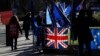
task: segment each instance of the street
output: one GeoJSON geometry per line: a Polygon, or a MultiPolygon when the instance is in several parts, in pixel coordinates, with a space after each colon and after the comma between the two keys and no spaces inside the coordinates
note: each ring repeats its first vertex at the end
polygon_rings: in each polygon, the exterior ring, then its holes
{"type": "Polygon", "coordinates": [[[0,50],[3,50],[1,51],[0,52],[0,56],[22,56],[18,54],[28,51],[32,51],[33,50],[32,45],[33,47],[32,42],[32,35],[31,35],[29,36],[30,40],[25,40],[25,37],[22,37],[18,38],[18,49],[14,51],[11,51],[11,47],[6,47],[5,44],[0,44],[0,50]],[[30,50],[30,48],[31,48],[31,49],[30,50]]]}
{"type": "MultiPolygon", "coordinates": [[[[11,51],[11,47],[9,46],[10,47],[6,47],[6,42],[5,44],[6,40],[5,29],[5,25],[2,25],[2,23],[0,23],[0,50],[3,50],[1,51],[0,52],[0,56],[67,56],[63,54],[62,55],[60,54],[61,55],[55,54],[43,54],[39,52],[41,51],[36,50],[34,47],[33,42],[33,38],[32,31],[30,31],[29,36],[30,40],[26,40],[25,38],[24,31],[22,35],[20,33],[18,40],[18,47],[17,45],[18,49],[14,51],[11,51]]],[[[22,29],[22,22],[19,22],[21,27],[22,29]]],[[[34,37],[34,42],[35,44],[36,40],[34,37]]]]}
{"type": "MultiPolygon", "coordinates": [[[[22,35],[20,33],[18,40],[18,47],[17,45],[18,49],[14,51],[11,51],[11,47],[9,46],[10,47],[6,47],[5,40],[6,40],[5,37],[5,25],[2,25],[0,22],[0,56],[77,56],[77,53],[76,55],[72,54],[63,54],[62,52],[58,53],[52,53],[52,51],[49,53],[41,53],[44,51],[40,49],[39,51],[38,48],[39,47],[34,47],[34,46],[36,42],[36,37],[33,38],[32,30],[31,32],[30,30],[29,36],[30,40],[26,40],[25,38],[24,31],[22,35]],[[34,43],[33,41],[34,38],[34,43]]],[[[93,54],[92,52],[93,56],[99,56],[100,54],[99,55],[100,49],[97,53],[97,50],[93,50],[93,54]]],[[[22,22],[20,22],[20,25],[22,29],[22,22]]],[[[71,50],[72,50],[72,49],[71,48],[71,50]]],[[[69,52],[69,51],[68,50],[68,52],[69,52]]],[[[74,52],[75,52],[75,51],[74,50],[74,52]]],[[[67,52],[66,51],[66,53],[67,53],[67,52]]]]}
{"type": "MultiPolygon", "coordinates": [[[[32,51],[33,50],[32,46],[33,47],[32,33],[31,31],[30,33],[30,37],[29,35],[30,40],[26,40],[23,32],[23,35],[20,34],[18,40],[18,50],[14,51],[11,51],[11,47],[6,47],[6,42],[5,44],[6,40],[5,29],[5,25],[2,25],[2,23],[0,23],[0,50],[3,50],[1,51],[0,52],[0,56],[23,56],[19,54],[26,51],[27,49],[27,51],[31,51],[30,50],[30,47],[32,51]],[[29,50],[28,50],[28,49],[29,49],[29,50]]],[[[22,24],[22,22],[20,22],[20,27],[22,24]]],[[[32,53],[33,53],[34,52],[32,52],[32,53]]]]}

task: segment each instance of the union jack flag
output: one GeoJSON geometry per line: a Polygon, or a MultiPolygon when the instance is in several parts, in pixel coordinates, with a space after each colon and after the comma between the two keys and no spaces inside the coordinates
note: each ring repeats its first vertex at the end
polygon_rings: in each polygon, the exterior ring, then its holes
{"type": "Polygon", "coordinates": [[[68,46],[68,28],[58,28],[54,27],[56,28],[51,29],[53,28],[47,28],[47,41],[46,46],[50,48],[60,49],[61,48],[67,48],[68,46]]]}

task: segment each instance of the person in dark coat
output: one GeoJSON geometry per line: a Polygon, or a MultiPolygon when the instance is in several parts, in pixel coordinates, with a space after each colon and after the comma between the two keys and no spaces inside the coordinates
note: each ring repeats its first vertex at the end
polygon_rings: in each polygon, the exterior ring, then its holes
{"type": "Polygon", "coordinates": [[[24,19],[23,24],[23,29],[25,33],[26,40],[29,40],[28,35],[29,37],[29,32],[31,24],[31,13],[29,11],[24,18],[22,19],[24,19]]]}
{"type": "Polygon", "coordinates": [[[83,51],[84,47],[84,43],[85,45],[87,50],[88,56],[91,56],[91,49],[90,45],[91,47],[91,42],[93,39],[91,32],[90,28],[89,30],[89,24],[90,26],[89,22],[89,18],[87,17],[90,17],[88,12],[86,10],[82,9],[81,9],[79,13],[78,18],[75,20],[77,21],[76,24],[76,28],[74,29],[78,30],[74,33],[76,34],[75,37],[76,35],[75,39],[77,39],[78,36],[79,48],[79,54],[80,56],[84,56],[83,51]]]}
{"type": "Polygon", "coordinates": [[[6,46],[10,46],[10,42],[9,33],[9,25],[7,23],[6,28],[6,46]]]}
{"type": "Polygon", "coordinates": [[[22,31],[18,22],[18,19],[16,15],[13,15],[15,16],[11,16],[13,17],[11,18],[9,24],[8,25],[9,29],[8,27],[9,31],[8,29],[9,33],[7,34],[9,34],[10,42],[11,49],[12,51],[17,49],[17,39],[19,35],[19,31],[20,31],[22,35],[22,31]],[[14,43],[14,44],[13,45],[13,43],[14,43]]]}
{"type": "Polygon", "coordinates": [[[44,47],[44,42],[45,36],[44,35],[45,31],[44,33],[44,28],[43,28],[46,22],[45,20],[44,13],[43,11],[40,11],[38,16],[36,17],[37,27],[37,39],[36,46],[40,46],[40,43],[42,43],[42,47],[44,47]]]}

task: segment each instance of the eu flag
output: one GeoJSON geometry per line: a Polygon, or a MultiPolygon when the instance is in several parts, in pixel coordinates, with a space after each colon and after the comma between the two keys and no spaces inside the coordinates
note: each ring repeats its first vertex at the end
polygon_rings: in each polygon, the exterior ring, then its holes
{"type": "Polygon", "coordinates": [[[100,49],[100,29],[98,28],[91,28],[92,35],[94,38],[94,39],[91,43],[91,48],[94,49],[100,49]]]}
{"type": "Polygon", "coordinates": [[[70,25],[70,21],[63,13],[57,6],[58,5],[54,4],[53,8],[54,12],[53,10],[54,14],[54,16],[56,20],[57,23],[58,21],[58,24],[62,27],[64,27],[65,25],[65,27],[70,25]]]}
{"type": "Polygon", "coordinates": [[[60,6],[63,12],[64,12],[65,8],[65,3],[61,3],[60,6]]]}
{"type": "Polygon", "coordinates": [[[71,11],[72,10],[71,5],[69,5],[65,8],[64,12],[67,16],[70,15],[71,11]]]}
{"type": "Polygon", "coordinates": [[[52,23],[51,16],[50,15],[49,8],[47,6],[46,13],[46,23],[47,25],[51,25],[52,23]]]}

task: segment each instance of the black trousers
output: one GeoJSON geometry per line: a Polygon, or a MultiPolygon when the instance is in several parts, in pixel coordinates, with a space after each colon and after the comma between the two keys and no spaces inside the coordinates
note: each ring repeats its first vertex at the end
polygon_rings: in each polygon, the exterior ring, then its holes
{"type": "Polygon", "coordinates": [[[17,38],[13,38],[13,36],[10,40],[11,50],[16,49],[17,49],[17,38]]]}
{"type": "Polygon", "coordinates": [[[24,30],[25,32],[25,36],[27,40],[29,35],[29,30],[24,30]]]}
{"type": "Polygon", "coordinates": [[[79,54],[80,56],[84,56],[86,54],[83,53],[84,45],[86,46],[87,52],[86,52],[88,56],[91,56],[91,46],[90,48],[91,42],[89,41],[78,40],[79,44],[79,54]]]}
{"type": "Polygon", "coordinates": [[[45,45],[45,40],[44,36],[38,36],[37,39],[36,46],[40,46],[41,43],[43,48],[45,45]]]}
{"type": "Polygon", "coordinates": [[[43,28],[38,28],[37,37],[37,39],[36,46],[40,46],[41,43],[43,48],[45,45],[45,29],[43,28]]]}
{"type": "Polygon", "coordinates": [[[10,37],[8,33],[9,33],[9,27],[10,26],[6,25],[6,46],[10,46],[10,38],[8,37],[10,37]]]}

